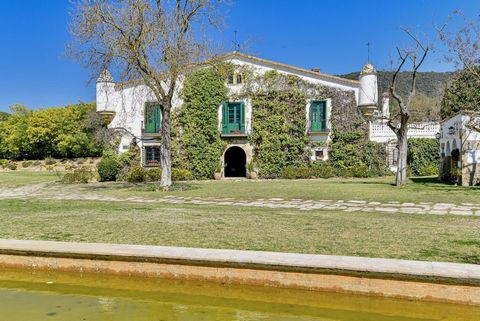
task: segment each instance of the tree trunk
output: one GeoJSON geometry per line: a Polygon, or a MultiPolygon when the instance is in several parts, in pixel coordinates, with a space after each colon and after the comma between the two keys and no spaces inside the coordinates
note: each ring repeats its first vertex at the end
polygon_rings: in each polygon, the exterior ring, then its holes
{"type": "Polygon", "coordinates": [[[398,161],[396,177],[396,186],[404,186],[407,182],[407,153],[408,149],[407,140],[407,132],[408,130],[407,123],[403,124],[403,122],[401,126],[398,130],[396,134],[398,143],[398,161]]]}
{"type": "Polygon", "coordinates": [[[160,184],[162,187],[167,188],[172,185],[172,177],[171,146],[170,121],[171,101],[167,101],[163,103],[162,114],[162,120],[161,129],[162,133],[161,150],[161,160],[162,172],[160,184]]]}

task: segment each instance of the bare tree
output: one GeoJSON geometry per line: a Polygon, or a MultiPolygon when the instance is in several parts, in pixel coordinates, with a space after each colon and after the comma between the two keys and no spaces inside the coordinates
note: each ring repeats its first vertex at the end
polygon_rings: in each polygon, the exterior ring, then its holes
{"type": "Polygon", "coordinates": [[[432,48],[431,45],[426,46],[422,44],[420,40],[407,29],[403,29],[413,41],[414,45],[412,49],[402,49],[397,47],[398,63],[393,75],[389,91],[394,100],[398,103],[399,107],[398,113],[393,115],[387,120],[387,124],[396,135],[398,144],[398,163],[396,175],[396,186],[401,186],[407,183],[407,156],[408,148],[407,144],[408,138],[408,127],[413,99],[416,93],[417,77],[418,70],[421,67],[432,48]],[[409,63],[412,69],[409,92],[406,97],[402,97],[397,90],[397,80],[400,73],[409,63]]]}
{"type": "Polygon", "coordinates": [[[441,40],[446,46],[448,50],[448,54],[445,57],[448,62],[453,62],[458,69],[467,71],[480,83],[480,22],[468,19],[460,10],[455,10],[449,19],[458,18],[462,20],[462,27],[457,30],[447,30],[444,28],[439,29],[438,32],[441,40]]]}
{"type": "Polygon", "coordinates": [[[207,59],[209,45],[199,32],[210,26],[219,27],[221,22],[217,13],[217,8],[223,0],[120,0],[116,1],[100,0],[80,0],[72,13],[71,33],[73,41],[68,50],[68,54],[98,75],[102,70],[110,68],[118,72],[123,80],[138,80],[150,89],[162,107],[161,139],[161,164],[163,169],[160,184],[166,188],[172,184],[171,175],[171,159],[170,116],[174,94],[179,82],[191,64],[207,59]]]}

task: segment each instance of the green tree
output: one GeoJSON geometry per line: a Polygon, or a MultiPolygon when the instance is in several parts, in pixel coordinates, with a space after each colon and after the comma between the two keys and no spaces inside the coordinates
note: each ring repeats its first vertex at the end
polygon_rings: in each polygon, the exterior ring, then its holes
{"type": "MultiPolygon", "coordinates": [[[[441,105],[441,116],[443,120],[451,117],[461,111],[480,112],[480,82],[477,80],[475,75],[469,70],[461,70],[454,78],[450,85],[446,87],[444,93],[441,105]]],[[[475,67],[478,71],[480,74],[480,68],[475,67]]]]}

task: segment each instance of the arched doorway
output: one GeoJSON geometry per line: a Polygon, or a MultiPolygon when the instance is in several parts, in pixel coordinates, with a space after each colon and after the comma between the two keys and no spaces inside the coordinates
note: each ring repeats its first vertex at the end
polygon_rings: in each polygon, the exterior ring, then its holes
{"type": "Polygon", "coordinates": [[[237,146],[234,146],[227,149],[224,155],[224,163],[225,167],[224,176],[227,177],[246,177],[246,155],[245,151],[241,148],[237,146]]]}

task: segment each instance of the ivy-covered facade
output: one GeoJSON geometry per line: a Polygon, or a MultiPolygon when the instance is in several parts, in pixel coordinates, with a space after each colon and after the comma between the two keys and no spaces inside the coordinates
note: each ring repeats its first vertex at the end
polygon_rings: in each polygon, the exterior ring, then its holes
{"type": "MultiPolygon", "coordinates": [[[[365,149],[368,144],[368,122],[363,118],[359,109],[360,82],[274,62],[236,52],[223,56],[221,63],[214,66],[202,67],[185,76],[173,98],[172,137],[173,167],[189,170],[196,179],[204,179],[216,177],[277,177],[286,166],[302,166],[309,163],[328,160],[331,149],[343,134],[353,132],[359,149],[365,149]]],[[[142,166],[158,166],[161,156],[159,151],[160,139],[161,106],[155,101],[146,86],[138,83],[114,83],[109,73],[103,73],[97,83],[97,111],[111,117],[110,127],[117,129],[121,135],[120,152],[125,151],[133,142],[142,149],[142,166]]],[[[361,162],[366,162],[367,156],[362,158],[361,162]]]]}

